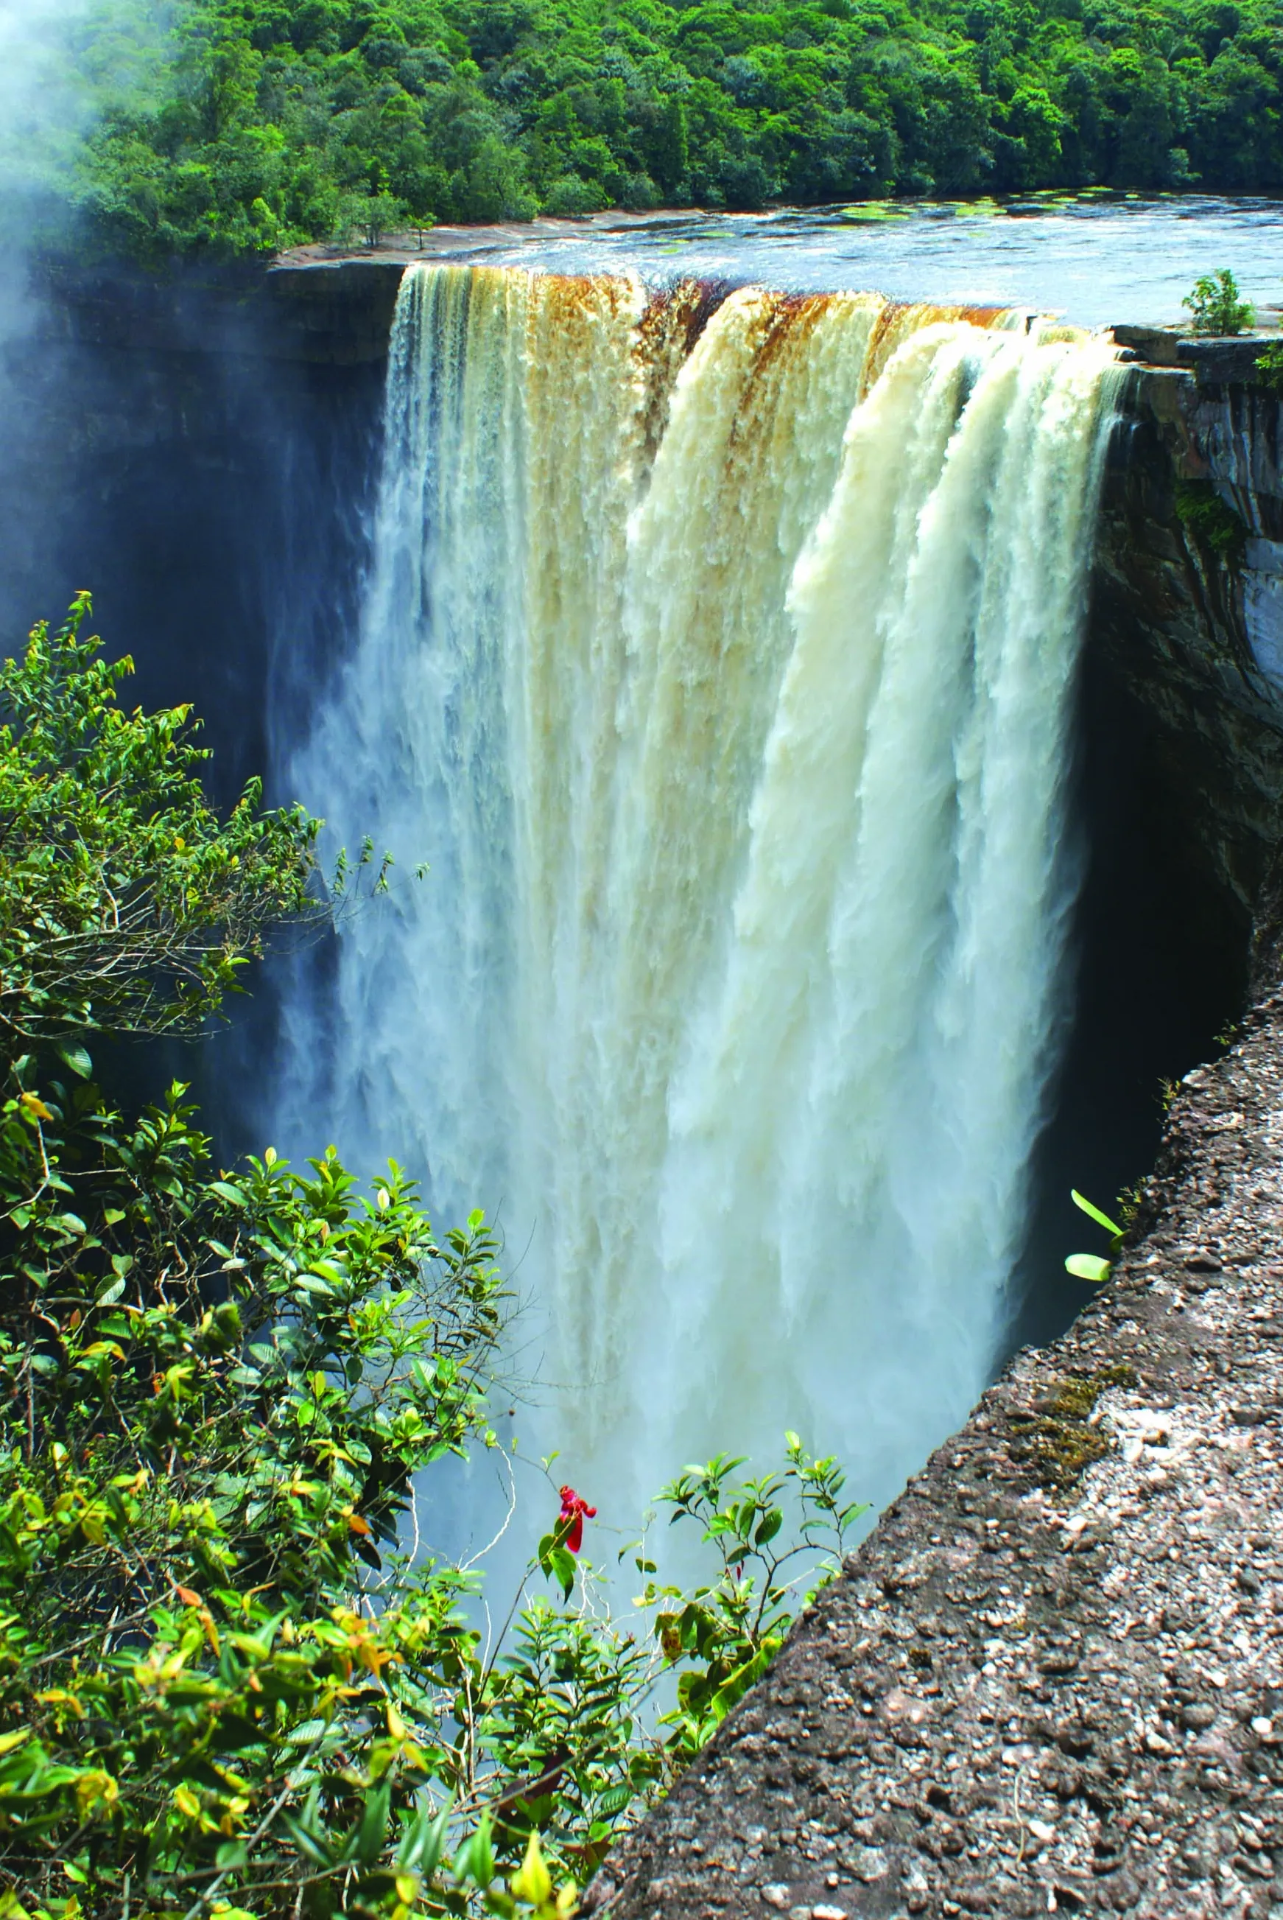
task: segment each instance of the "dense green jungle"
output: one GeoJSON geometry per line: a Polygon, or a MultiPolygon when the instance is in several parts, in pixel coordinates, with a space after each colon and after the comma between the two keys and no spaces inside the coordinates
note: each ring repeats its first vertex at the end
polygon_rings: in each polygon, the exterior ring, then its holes
{"type": "Polygon", "coordinates": [[[971,196],[1066,188],[1256,192],[1283,186],[1280,92],[1283,12],[1267,0],[818,0],[769,7],[745,0],[265,0],[186,0],[151,6],[108,0],[77,28],[74,62],[92,97],[94,131],[70,163],[77,197],[106,241],[145,257],[210,249],[249,252],[436,221],[484,221],[665,205],[754,210],[774,201],[817,204],[898,195],[971,196]]]}

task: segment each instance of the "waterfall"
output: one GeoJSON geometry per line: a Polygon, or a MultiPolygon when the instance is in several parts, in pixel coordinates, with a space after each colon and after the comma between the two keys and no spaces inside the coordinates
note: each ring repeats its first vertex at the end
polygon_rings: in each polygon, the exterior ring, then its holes
{"type": "Polygon", "coordinates": [[[535,1380],[533,1427],[577,1481],[634,1506],[684,1462],[722,1446],[774,1457],[786,1425],[849,1459],[860,1495],[885,1499],[974,1403],[1001,1341],[1004,1293],[1025,1229],[1029,1164],[1055,1059],[1073,866],[1063,832],[1068,734],[1114,351],[1100,340],[1008,313],[897,307],[874,295],[796,295],[444,265],[407,271],[396,315],[387,388],[385,466],[362,628],[289,766],[290,784],[350,847],[364,835],[429,872],[347,922],[325,987],[291,1005],[279,1120],[285,1140],[312,1140],[318,1111],[354,1160],[395,1157],[424,1174],[437,1213],[497,1212],[524,1298],[515,1363],[535,1380]]]}

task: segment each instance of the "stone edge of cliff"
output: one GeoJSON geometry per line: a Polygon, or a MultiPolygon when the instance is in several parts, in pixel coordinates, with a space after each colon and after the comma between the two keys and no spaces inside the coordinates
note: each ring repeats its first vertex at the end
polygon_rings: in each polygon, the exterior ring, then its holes
{"type": "Polygon", "coordinates": [[[787,1915],[796,1920],[953,1914],[1128,1913],[1150,1920],[1277,1914],[1283,1902],[1283,1541],[1273,1521],[1283,1489],[1283,993],[1256,1007],[1225,1058],[1186,1076],[1141,1202],[1142,1220],[1109,1283],[1057,1344],[1017,1354],[960,1432],[941,1446],[794,1630],[778,1661],[668,1798],[608,1859],[584,1898],[586,1916],[787,1915]]]}

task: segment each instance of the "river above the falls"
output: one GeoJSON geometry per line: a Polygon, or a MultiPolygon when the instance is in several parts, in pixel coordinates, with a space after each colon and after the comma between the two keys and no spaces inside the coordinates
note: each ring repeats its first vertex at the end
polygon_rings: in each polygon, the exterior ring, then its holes
{"type": "MultiPolygon", "coordinates": [[[[404,257],[466,260],[568,273],[638,271],[648,280],[679,276],[761,284],[783,289],[876,291],[898,301],[1013,306],[1058,313],[1079,326],[1181,322],[1183,300],[1198,276],[1227,266],[1266,320],[1283,300],[1283,200],[1275,198],[1121,194],[1092,189],[1078,195],[1046,194],[1001,202],[869,202],[854,206],[741,213],[605,213],[580,221],[542,219],[521,227],[437,228],[404,257]]],[[[311,247],[285,259],[322,261],[328,250],[311,247]]]]}

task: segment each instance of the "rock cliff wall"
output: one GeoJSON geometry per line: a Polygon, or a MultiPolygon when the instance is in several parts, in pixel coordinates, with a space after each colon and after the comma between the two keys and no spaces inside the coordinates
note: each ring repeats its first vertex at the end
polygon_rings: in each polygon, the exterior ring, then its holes
{"type": "Polygon", "coordinates": [[[365,517],[377,463],[388,333],[401,270],[354,262],[340,271],[278,276],[255,270],[157,277],[132,269],[61,265],[37,273],[28,304],[0,342],[0,518],[5,528],[0,613],[6,638],[21,635],[38,615],[57,616],[80,586],[95,590],[96,619],[111,650],[133,652],[139,667],[138,697],[149,702],[191,700],[205,717],[217,776],[228,793],[271,762],[273,725],[306,698],[306,682],[323,674],[351,626],[364,563],[365,517]]]}
{"type": "Polygon", "coordinates": [[[1281,398],[1262,384],[1254,366],[1261,342],[1182,342],[1151,330],[1119,328],[1119,341],[1170,363],[1140,360],[1132,367],[1121,400],[1103,499],[1089,644],[1143,714],[1152,776],[1174,831],[1189,843],[1191,857],[1205,862],[1245,921],[1254,914],[1278,844],[1283,796],[1283,473],[1280,469],[1281,398]]]}

